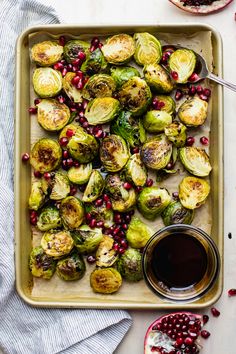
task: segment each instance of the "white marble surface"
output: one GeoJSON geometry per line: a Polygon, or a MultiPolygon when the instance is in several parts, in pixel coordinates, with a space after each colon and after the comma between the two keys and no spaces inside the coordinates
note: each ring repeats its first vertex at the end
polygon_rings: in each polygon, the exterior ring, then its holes
{"type": "MultiPolygon", "coordinates": [[[[166,0],[69,0],[65,1],[53,0],[40,0],[46,4],[53,3],[64,22],[80,24],[118,24],[122,23],[131,24],[151,24],[176,22],[177,23],[198,22],[207,23],[213,26],[221,33],[224,49],[224,78],[236,82],[236,23],[233,16],[236,11],[236,5],[232,4],[221,13],[205,16],[192,16],[175,8],[166,0]]],[[[206,328],[212,333],[208,340],[202,340],[204,347],[201,353],[224,354],[236,354],[236,298],[228,298],[227,290],[232,287],[236,288],[236,161],[235,157],[236,151],[236,94],[226,89],[224,94],[225,110],[225,223],[225,271],[225,282],[223,295],[216,306],[221,312],[221,316],[215,319],[211,317],[210,321],[206,328]],[[233,236],[230,241],[227,236],[230,230],[233,236]]],[[[147,328],[152,321],[162,314],[158,311],[130,311],[133,318],[133,326],[118,348],[115,354],[143,354],[143,339],[147,328]]]]}

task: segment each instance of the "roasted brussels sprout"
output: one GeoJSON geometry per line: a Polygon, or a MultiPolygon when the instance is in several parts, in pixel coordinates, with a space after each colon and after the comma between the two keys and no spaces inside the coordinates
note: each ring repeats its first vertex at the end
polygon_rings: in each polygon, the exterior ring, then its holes
{"type": "Polygon", "coordinates": [[[200,178],[194,177],[188,176],[190,177],[184,177],[179,186],[179,197],[180,201],[185,208],[190,209],[194,209],[198,208],[203,204],[204,204],[210,192],[210,187],[209,183],[205,180],[200,178]]]}
{"type": "Polygon", "coordinates": [[[60,72],[53,69],[49,67],[42,67],[35,69],[32,80],[33,84],[34,92],[35,90],[36,94],[42,98],[48,98],[56,96],[61,90],[62,88],[62,76],[60,72]]]}
{"type": "Polygon", "coordinates": [[[76,230],[71,233],[76,247],[79,253],[84,254],[86,254],[94,252],[98,247],[103,238],[102,230],[100,228],[96,228],[92,229],[88,226],[86,225],[82,225],[76,230]]]}
{"type": "Polygon", "coordinates": [[[146,219],[152,220],[156,219],[157,216],[161,214],[171,201],[171,198],[167,190],[163,188],[153,187],[145,187],[141,192],[138,197],[138,201],[137,205],[140,212],[146,219]]]}
{"type": "Polygon", "coordinates": [[[88,53],[86,57],[86,59],[83,63],[80,69],[81,69],[81,71],[89,75],[93,75],[99,72],[104,72],[107,70],[108,66],[108,64],[105,59],[100,49],[99,48],[89,53],[88,53]]]}
{"type": "Polygon", "coordinates": [[[71,167],[68,172],[68,177],[71,182],[75,184],[83,184],[87,183],[89,179],[92,172],[92,163],[88,163],[90,164],[82,164],[78,167],[71,167]]]}
{"type": "Polygon", "coordinates": [[[87,185],[83,195],[82,200],[85,202],[92,202],[96,200],[102,193],[105,185],[105,182],[101,174],[98,170],[93,170],[91,174],[87,185]]]}
{"type": "Polygon", "coordinates": [[[100,158],[103,164],[107,171],[111,172],[115,172],[119,171],[124,167],[127,162],[129,158],[129,151],[126,144],[125,140],[119,136],[112,134],[103,139],[100,149],[100,158]]]}
{"type": "Polygon", "coordinates": [[[67,148],[71,156],[75,159],[81,163],[88,163],[92,161],[98,153],[98,144],[94,136],[91,135],[85,132],[82,127],[77,127],[76,130],[75,134],[72,136],[67,145],[67,148]]]}
{"type": "Polygon", "coordinates": [[[175,114],[176,104],[172,97],[167,95],[155,95],[155,99],[160,103],[160,107],[159,110],[164,111],[172,115],[173,115],[174,112],[175,114]],[[162,106],[161,104],[162,102],[162,106]]]}
{"type": "Polygon", "coordinates": [[[86,55],[89,51],[90,44],[84,41],[75,39],[77,40],[71,40],[66,43],[63,49],[64,49],[64,56],[67,62],[71,63],[73,60],[78,58],[79,51],[80,52],[84,52],[86,55]]]}
{"type": "Polygon", "coordinates": [[[120,274],[116,269],[112,268],[107,268],[105,269],[96,269],[91,273],[90,278],[90,284],[94,292],[95,292],[103,294],[110,294],[115,292],[119,290],[119,289],[122,284],[122,278],[120,274]]]}
{"type": "Polygon", "coordinates": [[[49,172],[54,170],[60,165],[62,156],[62,151],[60,145],[55,140],[44,138],[42,138],[35,143],[31,151],[30,158],[30,163],[34,169],[35,170],[40,172],[41,173],[49,172]]]}
{"type": "Polygon", "coordinates": [[[29,261],[29,268],[31,272],[34,277],[40,277],[46,279],[51,279],[56,269],[56,261],[52,258],[50,257],[46,254],[41,246],[40,246],[33,248],[30,254],[29,261]]]}
{"type": "Polygon", "coordinates": [[[41,212],[38,219],[37,226],[40,231],[47,231],[51,229],[55,229],[60,227],[62,223],[61,224],[61,219],[59,211],[55,206],[46,206],[41,212]]]}
{"type": "Polygon", "coordinates": [[[69,180],[66,174],[61,172],[56,172],[53,178],[52,184],[52,188],[50,196],[50,199],[55,200],[60,200],[66,197],[70,192],[70,187],[69,180]]]}
{"type": "Polygon", "coordinates": [[[111,97],[116,89],[116,84],[112,76],[105,74],[96,74],[92,76],[91,76],[85,85],[82,92],[83,97],[88,100],[95,98],[111,97]]]}
{"type": "Polygon", "coordinates": [[[158,39],[149,33],[145,32],[143,33],[135,33],[134,36],[135,46],[135,50],[134,57],[136,62],[140,65],[145,65],[150,64],[157,63],[161,60],[162,54],[162,48],[160,43],[158,39]]]}
{"type": "Polygon", "coordinates": [[[155,91],[159,93],[170,93],[174,88],[174,84],[166,70],[160,65],[158,64],[149,64],[144,67],[144,75],[145,79],[150,87],[155,91]]]}
{"type": "Polygon", "coordinates": [[[112,207],[114,211],[122,212],[126,212],[130,210],[135,206],[136,202],[136,194],[134,189],[132,188],[128,191],[127,195],[122,198],[118,199],[112,199],[112,207]]]}
{"type": "Polygon", "coordinates": [[[185,145],[187,137],[186,130],[187,130],[186,126],[181,123],[177,121],[174,121],[174,122],[165,127],[164,132],[168,139],[177,147],[182,147],[185,145]]]}
{"type": "Polygon", "coordinates": [[[136,153],[131,156],[126,165],[124,169],[124,173],[127,181],[131,182],[132,183],[136,186],[144,186],[145,183],[147,178],[147,172],[145,167],[141,160],[140,155],[141,154],[136,153]]]}
{"type": "Polygon", "coordinates": [[[105,97],[101,98],[96,98],[89,102],[86,108],[85,112],[85,116],[87,119],[90,125],[104,124],[111,121],[112,120],[117,116],[120,111],[120,104],[118,100],[112,97],[105,97]]]}
{"type": "Polygon", "coordinates": [[[132,117],[132,116],[131,112],[126,111],[122,111],[119,115],[111,124],[111,129],[112,133],[113,133],[120,136],[132,147],[138,146],[146,141],[146,134],[143,126],[140,119],[139,119],[132,117]]]}
{"type": "Polygon", "coordinates": [[[152,110],[147,112],[143,119],[143,125],[146,130],[150,133],[156,133],[163,132],[166,126],[170,124],[172,121],[172,115],[164,111],[156,110],[152,110]]]}
{"type": "Polygon", "coordinates": [[[68,72],[63,78],[62,82],[63,88],[64,91],[69,98],[71,100],[78,103],[83,101],[82,92],[82,91],[77,89],[72,83],[72,79],[77,75],[73,72],[68,72]]]}
{"type": "Polygon", "coordinates": [[[115,263],[118,257],[115,250],[113,249],[114,239],[106,235],[104,235],[103,238],[99,244],[99,245],[96,252],[96,265],[99,267],[109,267],[115,263]]]}
{"type": "Polygon", "coordinates": [[[132,77],[132,78],[122,85],[121,89],[119,92],[119,99],[123,107],[129,111],[134,115],[136,116],[141,115],[146,111],[151,101],[152,96],[151,91],[145,80],[142,79],[138,77],[132,77]]]}
{"type": "Polygon", "coordinates": [[[178,117],[181,121],[181,122],[187,126],[192,127],[197,127],[203,124],[205,121],[207,117],[208,103],[205,101],[196,96],[192,97],[194,98],[188,99],[180,106],[180,107],[178,111],[178,117]]]}
{"type": "Polygon", "coordinates": [[[72,249],[74,245],[74,242],[69,231],[61,230],[63,231],[51,230],[43,234],[41,241],[41,245],[44,251],[48,256],[53,257],[56,259],[66,255],[69,254],[72,249]]]}
{"type": "Polygon", "coordinates": [[[174,224],[191,224],[193,220],[194,216],[194,211],[189,209],[186,209],[181,203],[177,201],[173,201],[168,205],[162,213],[162,218],[165,225],[166,226],[168,226],[174,224]]]}
{"type": "Polygon", "coordinates": [[[60,207],[60,213],[63,224],[66,228],[71,229],[76,229],[82,224],[84,216],[84,208],[82,202],[77,198],[73,196],[69,196],[62,200],[60,207]]]}
{"type": "Polygon", "coordinates": [[[114,66],[110,68],[112,78],[115,80],[117,87],[118,88],[119,88],[127,81],[134,76],[139,77],[140,75],[139,71],[135,68],[131,66],[120,66],[122,67],[116,66],[118,67],[114,66]]]}
{"type": "Polygon", "coordinates": [[[44,41],[33,45],[33,46],[31,50],[31,57],[32,61],[41,66],[50,66],[54,64],[62,58],[63,51],[63,47],[56,42],[54,41],[44,41]]]}
{"type": "Polygon", "coordinates": [[[43,128],[48,131],[57,131],[62,129],[69,122],[70,118],[70,111],[68,107],[63,103],[59,103],[56,99],[42,99],[37,105],[37,118],[38,122],[42,127],[43,128]]]}
{"type": "Polygon", "coordinates": [[[175,81],[178,83],[186,83],[194,71],[196,64],[196,57],[195,53],[191,50],[184,48],[182,49],[178,49],[171,54],[169,58],[168,64],[171,71],[177,73],[177,78],[175,81]]]}
{"type": "Polygon", "coordinates": [[[112,226],[114,224],[113,217],[113,210],[111,209],[107,209],[106,205],[105,203],[100,206],[96,206],[91,203],[92,204],[88,204],[86,203],[85,207],[86,213],[90,213],[91,214],[91,218],[96,220],[96,222],[103,222],[104,226],[104,227],[108,228],[112,226]]]}
{"type": "Polygon", "coordinates": [[[41,181],[36,181],[32,183],[31,187],[31,191],[29,199],[28,204],[29,209],[33,210],[37,210],[44,204],[45,200],[45,195],[43,190],[41,181]]]}
{"type": "Polygon", "coordinates": [[[154,231],[150,228],[143,222],[138,218],[134,216],[133,216],[127,230],[126,235],[127,240],[129,244],[132,248],[141,248],[145,247],[146,244],[149,239],[152,235],[154,231]]]}
{"type": "Polygon", "coordinates": [[[142,256],[139,250],[131,248],[130,248],[125,251],[125,253],[118,259],[117,264],[117,269],[120,273],[122,277],[128,281],[132,282],[136,282],[142,279],[143,277],[142,269],[142,265],[141,260],[142,262],[142,256]]]}
{"type": "Polygon", "coordinates": [[[133,55],[135,51],[135,47],[133,38],[129,35],[125,34],[117,34],[107,39],[106,43],[105,44],[101,49],[105,58],[109,63],[117,65],[124,64],[128,62],[131,58],[133,55]]]}
{"type": "Polygon", "coordinates": [[[80,279],[84,276],[86,268],[85,265],[83,258],[79,255],[77,251],[74,250],[70,255],[63,259],[58,261],[56,269],[56,273],[62,280],[69,281],[79,280],[80,279]]]}
{"type": "Polygon", "coordinates": [[[169,162],[172,154],[172,145],[164,134],[160,134],[156,136],[147,140],[143,145],[140,152],[141,158],[143,162],[147,167],[156,170],[164,169],[169,162]]]}
{"type": "Polygon", "coordinates": [[[204,177],[208,176],[212,168],[209,160],[209,156],[207,154],[204,149],[199,148],[195,147],[184,147],[179,150],[179,156],[182,163],[187,170],[187,171],[196,176],[200,177],[204,177]]]}

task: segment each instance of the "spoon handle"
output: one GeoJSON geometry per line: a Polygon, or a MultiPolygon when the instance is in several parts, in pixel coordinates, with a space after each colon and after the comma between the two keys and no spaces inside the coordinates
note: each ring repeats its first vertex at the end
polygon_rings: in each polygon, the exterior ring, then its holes
{"type": "Polygon", "coordinates": [[[226,81],[219,77],[211,73],[208,76],[208,78],[228,88],[236,92],[236,85],[226,81]]]}

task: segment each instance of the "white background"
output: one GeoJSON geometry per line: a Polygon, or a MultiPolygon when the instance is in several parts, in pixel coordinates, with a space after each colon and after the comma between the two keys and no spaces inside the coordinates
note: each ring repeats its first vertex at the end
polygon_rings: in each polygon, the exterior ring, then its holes
{"type": "MultiPolygon", "coordinates": [[[[224,78],[236,82],[236,23],[233,16],[236,11],[236,5],[232,4],[222,12],[216,14],[204,16],[193,16],[178,9],[171,5],[168,0],[69,0],[65,1],[55,0],[40,0],[46,4],[53,4],[63,21],[67,23],[84,24],[139,24],[176,23],[198,22],[207,23],[215,27],[220,33],[223,39],[224,55],[224,78]]],[[[225,229],[224,235],[225,241],[225,283],[223,295],[216,306],[221,312],[219,319],[211,316],[210,321],[206,328],[211,332],[211,337],[207,340],[201,340],[204,346],[202,354],[236,354],[236,298],[228,298],[227,293],[228,288],[236,288],[236,156],[236,93],[225,90],[224,98],[225,110],[224,118],[225,124],[225,229]],[[230,231],[233,237],[230,241],[227,236],[230,231]]],[[[143,341],[146,330],[150,323],[162,313],[155,311],[130,311],[133,321],[133,326],[117,349],[116,354],[143,354],[143,341]]]]}

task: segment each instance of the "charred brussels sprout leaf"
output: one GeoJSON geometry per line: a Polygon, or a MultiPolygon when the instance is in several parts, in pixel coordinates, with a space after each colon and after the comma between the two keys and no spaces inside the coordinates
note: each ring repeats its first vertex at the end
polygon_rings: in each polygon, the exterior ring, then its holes
{"type": "Polygon", "coordinates": [[[145,79],[150,87],[155,91],[159,93],[169,93],[174,89],[174,85],[169,75],[165,69],[160,65],[158,64],[149,64],[144,67],[144,75],[145,79]]]}
{"type": "Polygon", "coordinates": [[[44,251],[48,256],[53,257],[56,259],[66,255],[69,254],[72,249],[74,245],[74,242],[69,231],[64,231],[51,230],[43,234],[41,241],[41,245],[44,251]]]}
{"type": "Polygon", "coordinates": [[[42,127],[43,128],[48,131],[58,131],[62,129],[69,122],[70,118],[70,111],[68,107],[63,103],[59,103],[56,99],[42,99],[38,105],[37,106],[38,110],[37,111],[37,116],[38,122],[42,127]]]}
{"type": "Polygon", "coordinates": [[[95,49],[97,50],[88,53],[86,57],[86,59],[83,63],[80,69],[85,73],[89,75],[93,75],[99,72],[105,72],[108,68],[108,64],[105,59],[100,49],[95,49]]]}
{"type": "Polygon", "coordinates": [[[68,172],[68,177],[71,182],[75,184],[79,184],[79,185],[87,183],[89,179],[92,172],[92,164],[90,163],[88,164],[82,164],[78,167],[71,167],[68,172]]]}
{"type": "Polygon", "coordinates": [[[133,38],[129,35],[125,34],[117,34],[107,39],[106,44],[102,47],[102,51],[105,58],[109,63],[117,65],[124,64],[130,60],[133,55],[135,51],[135,47],[133,38]]]}
{"type": "Polygon", "coordinates": [[[84,275],[86,270],[85,265],[83,258],[79,255],[77,251],[73,251],[70,255],[63,259],[58,261],[56,269],[56,273],[62,280],[69,281],[77,280],[81,279],[84,275]]]}
{"type": "Polygon", "coordinates": [[[52,206],[46,206],[41,212],[38,219],[37,226],[40,231],[47,231],[51,229],[55,229],[60,227],[61,225],[61,220],[59,211],[56,207],[52,206]]]}
{"type": "Polygon", "coordinates": [[[156,170],[164,169],[169,162],[172,154],[172,145],[164,134],[160,134],[156,136],[147,140],[142,146],[140,155],[143,162],[147,167],[156,170]]]}
{"type": "Polygon", "coordinates": [[[84,192],[82,200],[85,202],[92,202],[96,200],[102,193],[104,188],[104,184],[105,184],[104,180],[101,174],[98,170],[93,170],[93,171],[90,176],[88,183],[84,192]]]}
{"type": "Polygon", "coordinates": [[[116,89],[116,84],[112,76],[105,74],[96,74],[89,78],[89,79],[85,85],[82,94],[84,98],[90,100],[94,98],[96,98],[111,97],[116,89]]]}
{"type": "Polygon", "coordinates": [[[90,213],[91,214],[91,218],[96,220],[98,222],[102,221],[104,223],[104,227],[108,228],[112,226],[114,224],[113,217],[113,211],[112,209],[108,209],[107,210],[106,205],[96,206],[91,203],[92,204],[88,204],[86,203],[85,207],[86,213],[90,213]]]}
{"type": "Polygon", "coordinates": [[[85,117],[86,117],[90,125],[104,124],[111,121],[112,120],[117,116],[120,111],[120,104],[118,100],[112,97],[104,97],[100,98],[96,98],[94,99],[87,105],[85,113],[85,117]]]}
{"type": "Polygon", "coordinates": [[[125,167],[124,172],[126,179],[127,180],[132,183],[136,186],[144,186],[145,183],[147,178],[147,172],[145,167],[141,160],[140,155],[138,154],[133,154],[128,161],[125,167]]]}
{"type": "Polygon", "coordinates": [[[145,80],[142,79],[138,77],[132,77],[132,78],[122,85],[121,89],[119,92],[119,99],[123,107],[129,111],[134,115],[136,116],[141,115],[146,111],[151,101],[152,96],[151,91],[145,80]]]}
{"type": "Polygon", "coordinates": [[[66,197],[70,192],[70,187],[69,180],[66,174],[65,173],[57,172],[56,172],[53,179],[52,184],[52,191],[51,189],[50,199],[55,200],[60,200],[66,197]]]}
{"type": "Polygon", "coordinates": [[[162,214],[162,218],[165,225],[166,226],[172,225],[175,224],[191,224],[193,220],[194,214],[193,210],[187,209],[179,202],[175,201],[169,204],[165,209],[162,214]]]}
{"type": "Polygon", "coordinates": [[[178,117],[181,121],[181,122],[187,126],[192,127],[197,127],[203,124],[205,121],[207,117],[208,104],[206,101],[202,100],[196,96],[192,98],[185,101],[180,107],[178,111],[178,117]]]}
{"type": "Polygon", "coordinates": [[[62,156],[62,151],[60,145],[55,140],[44,138],[42,138],[35,143],[31,151],[30,158],[30,163],[34,169],[35,170],[40,172],[41,173],[49,172],[54,170],[60,165],[62,156]]]}
{"type": "Polygon", "coordinates": [[[127,240],[130,246],[134,248],[141,248],[145,247],[146,244],[150,237],[152,236],[153,232],[147,225],[138,218],[136,217],[132,217],[131,221],[128,228],[126,235],[127,240]]]}
{"type": "Polygon", "coordinates": [[[127,81],[134,76],[139,77],[140,75],[139,71],[135,68],[130,66],[126,66],[116,67],[114,66],[110,69],[112,78],[115,80],[117,87],[118,88],[119,88],[127,81]]]}
{"type": "Polygon", "coordinates": [[[46,254],[41,246],[40,246],[33,248],[30,254],[29,261],[29,268],[31,272],[34,277],[40,277],[44,279],[51,279],[56,269],[56,261],[52,258],[50,257],[46,254]]]}
{"type": "Polygon", "coordinates": [[[45,200],[45,195],[43,190],[41,181],[36,181],[32,183],[31,187],[31,191],[28,203],[29,209],[33,210],[37,210],[44,204],[45,200]]]}
{"type": "Polygon", "coordinates": [[[104,235],[102,240],[100,243],[96,252],[96,265],[99,267],[109,267],[115,263],[118,257],[115,250],[113,248],[114,241],[111,237],[104,235]]]}
{"type": "Polygon", "coordinates": [[[194,177],[184,177],[179,186],[179,198],[181,203],[185,208],[190,209],[194,209],[198,208],[203,204],[204,204],[210,192],[210,187],[209,183],[205,180],[200,178],[194,177]]]}
{"type": "Polygon", "coordinates": [[[67,145],[67,148],[71,156],[75,159],[81,163],[87,163],[92,161],[98,153],[98,144],[94,136],[91,135],[86,133],[81,127],[77,127],[75,134],[72,137],[67,145]]]}
{"type": "Polygon", "coordinates": [[[67,42],[64,47],[64,56],[67,62],[71,63],[73,60],[78,58],[78,56],[79,52],[83,52],[86,54],[88,53],[90,45],[87,42],[79,40],[71,40],[67,42]]]}
{"type": "Polygon", "coordinates": [[[169,67],[172,72],[176,72],[178,74],[178,78],[176,80],[177,83],[186,83],[194,71],[196,64],[196,57],[195,53],[191,50],[187,49],[177,49],[177,50],[173,52],[170,56],[168,64],[169,64],[169,67]]]}
{"type": "Polygon", "coordinates": [[[184,147],[179,150],[179,153],[180,159],[182,163],[187,170],[187,171],[196,176],[200,177],[204,177],[208,176],[212,168],[210,164],[209,158],[207,154],[204,149],[199,148],[195,147],[184,147]]]}
{"type": "Polygon", "coordinates": [[[69,98],[71,100],[77,103],[78,102],[82,102],[83,98],[82,95],[82,91],[77,89],[72,83],[72,79],[76,76],[76,74],[72,72],[68,72],[63,78],[62,82],[63,84],[63,89],[66,94],[69,98]]]}
{"type": "Polygon", "coordinates": [[[82,224],[84,216],[84,208],[82,202],[78,198],[71,196],[69,196],[62,200],[60,207],[60,213],[63,224],[67,229],[76,229],[82,224]]]}
{"type": "Polygon", "coordinates": [[[31,50],[31,57],[32,61],[41,66],[50,66],[54,64],[62,58],[63,51],[63,47],[57,43],[53,41],[44,41],[34,45],[31,50]]]}
{"type": "Polygon", "coordinates": [[[172,121],[172,116],[168,113],[164,111],[157,110],[153,110],[148,112],[147,112],[143,119],[143,125],[146,130],[150,133],[156,133],[163,132],[166,126],[170,124],[172,121]]]}
{"type": "Polygon", "coordinates": [[[100,158],[103,164],[107,171],[111,172],[115,172],[119,171],[124,167],[127,162],[129,158],[129,151],[126,144],[125,140],[119,136],[113,134],[103,139],[100,149],[100,158]]]}
{"type": "Polygon", "coordinates": [[[181,123],[177,121],[174,121],[174,122],[165,127],[164,132],[168,139],[177,147],[182,147],[185,145],[187,137],[186,130],[187,130],[186,126],[181,123]]]}
{"type": "Polygon", "coordinates": [[[44,67],[46,68],[41,67],[36,69],[35,70],[33,74],[33,87],[36,94],[42,98],[48,98],[56,96],[61,90],[62,88],[62,76],[60,72],[53,69],[49,67],[44,67]]]}
{"type": "Polygon", "coordinates": [[[133,249],[134,248],[130,248],[125,251],[125,252],[119,259],[117,263],[117,269],[120,273],[122,277],[128,281],[132,282],[136,282],[142,279],[143,278],[142,267],[141,260],[142,262],[142,256],[139,250],[133,249]]]}
{"type": "Polygon", "coordinates": [[[162,107],[159,108],[159,110],[164,111],[172,115],[175,113],[176,105],[176,104],[172,97],[171,96],[163,95],[156,95],[155,98],[159,103],[162,103],[162,107]]]}
{"type": "Polygon", "coordinates": [[[72,232],[72,236],[74,240],[75,245],[79,253],[84,254],[86,254],[94,252],[98,247],[103,238],[103,236],[102,232],[100,228],[96,228],[92,229],[88,226],[87,225],[83,225],[76,230],[72,232]]]}
{"type": "Polygon", "coordinates": [[[160,60],[162,56],[162,48],[160,43],[158,39],[152,35],[146,32],[142,33],[138,33],[134,34],[135,48],[135,52],[134,57],[136,62],[140,65],[145,65],[149,64],[158,63],[160,60]]]}
{"type": "Polygon", "coordinates": [[[140,119],[139,119],[132,117],[132,116],[131,112],[126,111],[122,111],[119,115],[111,124],[111,129],[112,133],[113,133],[120,136],[132,147],[138,146],[139,145],[145,142],[146,138],[146,134],[143,126],[140,119]]]}
{"type": "Polygon", "coordinates": [[[103,294],[110,294],[115,292],[119,290],[119,289],[122,284],[122,278],[120,274],[116,269],[112,268],[107,268],[105,269],[96,269],[91,273],[90,280],[90,284],[94,292],[100,293],[103,294]]]}
{"type": "Polygon", "coordinates": [[[163,188],[153,187],[145,187],[141,192],[138,197],[138,208],[141,214],[147,219],[152,220],[156,219],[157,216],[161,214],[171,201],[171,198],[167,190],[163,188]]]}

